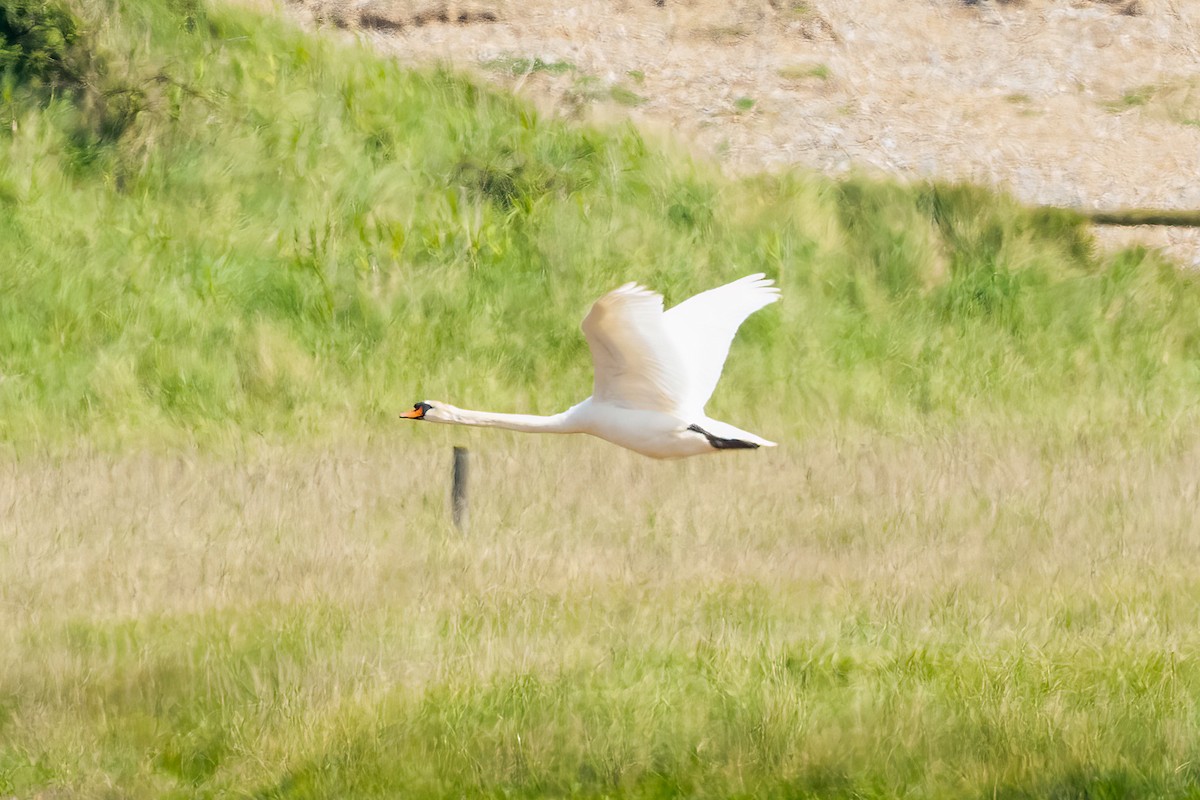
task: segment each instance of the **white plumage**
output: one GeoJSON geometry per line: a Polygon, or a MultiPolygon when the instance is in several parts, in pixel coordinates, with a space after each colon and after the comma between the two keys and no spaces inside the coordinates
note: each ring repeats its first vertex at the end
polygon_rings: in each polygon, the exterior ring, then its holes
{"type": "Polygon", "coordinates": [[[594,395],[564,412],[549,417],[469,411],[438,401],[423,401],[401,416],[441,423],[505,428],[525,432],[588,433],[653,458],[678,458],[725,449],[750,449],[775,443],[706,416],[703,410],[717,385],[735,332],[751,313],[779,299],[779,290],[761,272],[701,293],[664,312],[662,295],[631,282],[599,298],[581,324],[594,362],[594,395]]]}

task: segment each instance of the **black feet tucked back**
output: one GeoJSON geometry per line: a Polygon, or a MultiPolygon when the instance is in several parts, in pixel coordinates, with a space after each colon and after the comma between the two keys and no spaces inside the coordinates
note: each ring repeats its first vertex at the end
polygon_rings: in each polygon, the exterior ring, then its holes
{"type": "Polygon", "coordinates": [[[697,425],[694,424],[689,426],[688,430],[696,432],[705,436],[713,447],[717,449],[756,449],[760,446],[756,443],[738,439],[730,439],[717,437],[697,425]]]}

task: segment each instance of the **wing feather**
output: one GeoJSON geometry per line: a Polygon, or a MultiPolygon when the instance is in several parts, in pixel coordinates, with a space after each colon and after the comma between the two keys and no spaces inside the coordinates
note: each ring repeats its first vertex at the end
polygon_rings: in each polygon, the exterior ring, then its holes
{"type": "Polygon", "coordinates": [[[592,355],[594,370],[594,399],[626,408],[677,412],[688,389],[688,380],[676,342],[664,325],[662,296],[634,283],[629,283],[603,296],[594,303],[581,325],[592,355]]]}
{"type": "Polygon", "coordinates": [[[696,295],[665,312],[663,321],[681,359],[681,366],[687,377],[687,391],[680,397],[681,407],[686,412],[702,412],[718,383],[733,339],[738,329],[749,315],[780,298],[780,292],[772,280],[758,273],[696,295]]]}

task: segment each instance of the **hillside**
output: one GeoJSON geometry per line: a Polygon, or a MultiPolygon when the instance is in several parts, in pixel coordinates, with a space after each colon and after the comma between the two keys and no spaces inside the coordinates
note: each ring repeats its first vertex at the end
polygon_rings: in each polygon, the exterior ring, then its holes
{"type": "MultiPolygon", "coordinates": [[[[297,0],[285,6],[303,18],[365,31],[370,42],[407,64],[442,62],[475,72],[567,116],[630,117],[642,126],[681,139],[735,175],[800,167],[838,178],[853,170],[908,180],[970,181],[1013,193],[1023,203],[1105,209],[1125,206],[1200,209],[1200,82],[1200,4],[1193,0],[964,2],[953,0],[906,4],[901,13],[887,0],[624,1],[480,0],[447,4],[436,0],[297,0]]],[[[1102,245],[1112,249],[1135,242],[1162,248],[1184,266],[1200,266],[1200,231],[1152,228],[1098,230],[1102,245]]]]}
{"type": "Polygon", "coordinates": [[[1068,216],[1032,212],[983,190],[943,184],[904,186],[862,179],[840,184],[803,174],[731,180],[647,141],[635,128],[576,126],[446,72],[409,72],[361,48],[303,35],[228,11],[135,4],[90,21],[96,54],[107,59],[101,91],[63,92],[41,107],[37,88],[10,90],[3,138],[0,328],[0,435],[10,441],[56,440],[82,434],[114,439],[220,437],[242,429],[285,435],[377,426],[392,417],[397,398],[436,396],[547,411],[587,394],[589,364],[577,324],[593,297],[631,278],[661,289],[671,302],[731,277],[762,270],[778,278],[789,302],[750,325],[717,410],[757,397],[787,397],[786,407],[761,403],[758,414],[792,436],[832,418],[866,422],[1023,416],[1053,405],[1066,418],[1126,415],[1130,404],[1170,416],[1189,409],[1196,384],[1195,285],[1190,277],[1160,268],[1147,252],[1094,253],[1086,228],[1068,216]],[[148,28],[149,38],[130,37],[127,17],[148,28]]]}

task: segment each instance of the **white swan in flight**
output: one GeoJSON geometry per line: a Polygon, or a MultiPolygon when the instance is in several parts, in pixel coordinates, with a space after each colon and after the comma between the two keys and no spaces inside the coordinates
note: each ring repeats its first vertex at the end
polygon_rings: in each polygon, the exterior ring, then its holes
{"type": "Polygon", "coordinates": [[[653,458],[672,459],[731,449],[751,449],[776,444],[756,435],[707,417],[703,410],[718,382],[735,332],[750,314],[779,299],[779,290],[761,272],[699,294],[664,312],[662,295],[631,282],[597,299],[582,324],[594,365],[594,394],[566,411],[550,416],[495,413],[466,410],[433,399],[419,402],[401,417],[438,423],[500,428],[534,433],[586,433],[653,458]]]}

